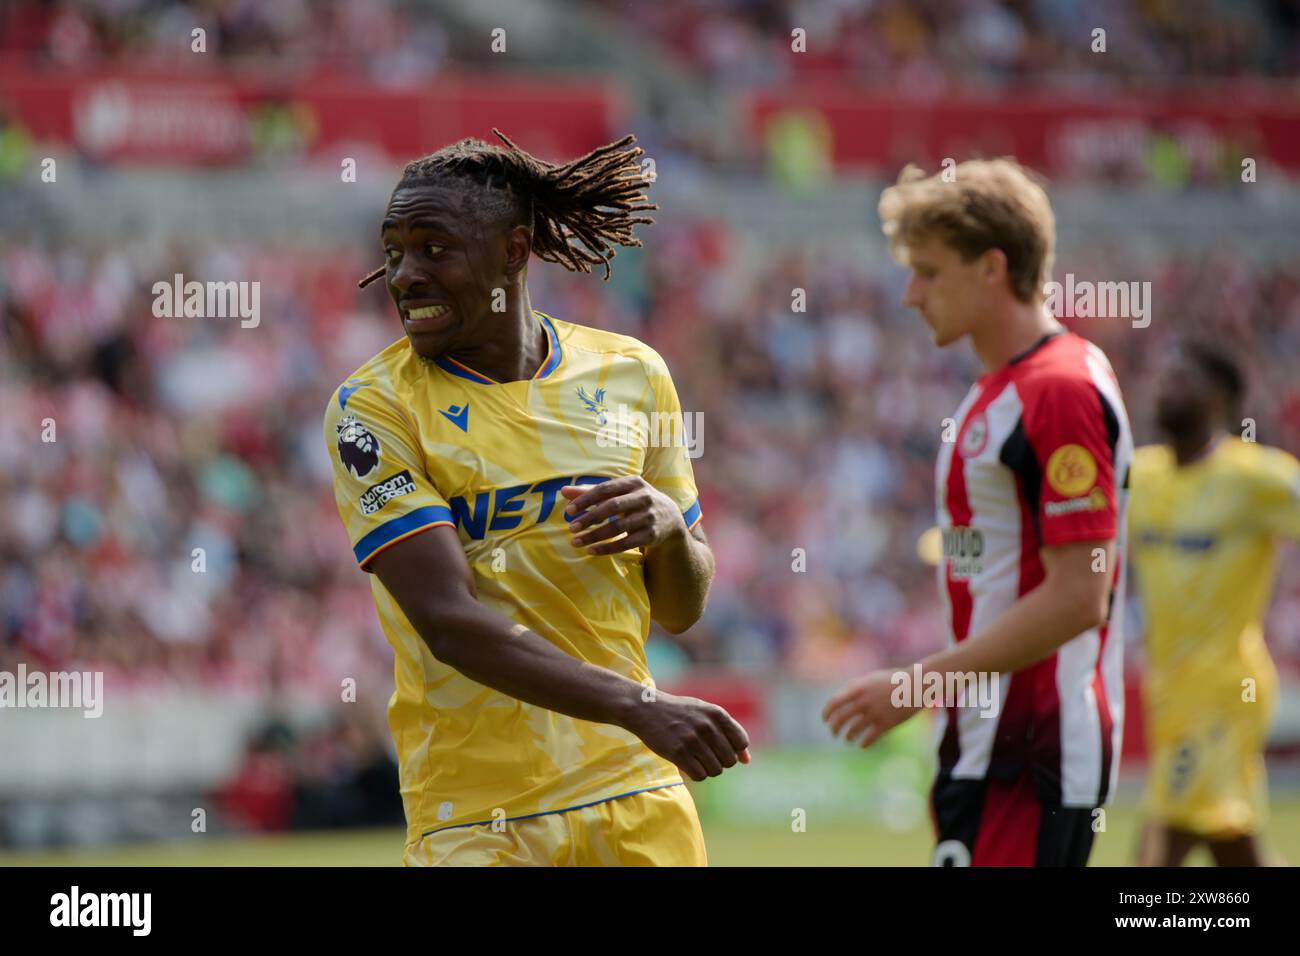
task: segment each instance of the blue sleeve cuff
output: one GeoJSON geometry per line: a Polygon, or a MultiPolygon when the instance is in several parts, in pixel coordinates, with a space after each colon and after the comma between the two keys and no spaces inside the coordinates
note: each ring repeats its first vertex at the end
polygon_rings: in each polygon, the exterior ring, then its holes
{"type": "Polygon", "coordinates": [[[366,534],[354,547],[354,554],[359,565],[364,569],[369,561],[383,549],[403,539],[428,528],[443,524],[453,525],[451,510],[446,506],[425,506],[389,521],[366,534]]]}

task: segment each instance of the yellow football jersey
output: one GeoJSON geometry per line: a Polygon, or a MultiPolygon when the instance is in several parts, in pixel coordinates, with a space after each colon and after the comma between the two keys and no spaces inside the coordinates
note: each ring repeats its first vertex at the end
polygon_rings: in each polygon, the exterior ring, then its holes
{"type": "Polygon", "coordinates": [[[1264,642],[1261,620],[1269,599],[1274,575],[1277,538],[1300,536],[1300,462],[1282,451],[1226,436],[1202,459],[1179,468],[1168,446],[1147,446],[1136,450],[1131,473],[1130,542],[1146,624],[1146,695],[1155,737],[1165,736],[1166,724],[1236,709],[1242,701],[1243,679],[1252,678],[1260,695],[1270,692],[1277,679],[1264,642]]]}
{"type": "MultiPolygon", "coordinates": [[[[635,473],[675,500],[692,528],[701,517],[678,396],[662,358],[634,338],[566,323],[534,312],[548,335],[550,354],[532,380],[499,383],[445,356],[431,361],[416,355],[404,336],[357,370],[330,398],[324,425],[337,505],[360,567],[398,540],[442,524],[456,528],[473,574],[479,600],[575,657],[645,684],[651,681],[643,648],[651,619],[641,549],[595,557],[572,545],[559,488],[635,473]]],[[[646,789],[682,784],[678,770],[620,727],[580,720],[519,701],[474,681],[436,659],[378,579],[372,576],[371,587],[381,625],[395,652],[395,692],[389,704],[389,722],[397,747],[409,842],[446,828],[567,810],[646,789]]]]}

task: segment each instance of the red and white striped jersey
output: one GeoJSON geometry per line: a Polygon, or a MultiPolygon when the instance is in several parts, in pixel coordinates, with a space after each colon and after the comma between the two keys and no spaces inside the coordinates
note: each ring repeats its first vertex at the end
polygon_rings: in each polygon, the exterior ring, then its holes
{"type": "Polygon", "coordinates": [[[1077,335],[1063,331],[1050,334],[1005,367],[979,377],[956,412],[954,440],[942,445],[936,468],[937,522],[942,532],[943,554],[936,571],[953,642],[975,635],[1045,578],[1039,548],[1081,541],[1116,539],[1109,621],[1070,640],[1048,658],[998,680],[999,705],[992,717],[970,706],[943,710],[938,729],[939,772],[954,779],[1014,779],[1031,770],[1039,800],[1048,805],[1095,808],[1115,789],[1123,723],[1122,624],[1126,575],[1125,522],[1128,476],[1133,450],[1131,430],[1115,375],[1103,351],[1077,335]]]}

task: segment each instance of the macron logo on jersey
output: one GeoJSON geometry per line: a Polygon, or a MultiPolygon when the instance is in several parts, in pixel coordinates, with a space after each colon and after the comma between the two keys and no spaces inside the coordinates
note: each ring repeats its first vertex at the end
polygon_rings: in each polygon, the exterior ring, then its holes
{"type": "Polygon", "coordinates": [[[365,382],[357,382],[349,381],[340,387],[338,396],[341,410],[346,410],[347,401],[354,393],[364,387],[366,387],[371,383],[365,382]]]}
{"type": "Polygon", "coordinates": [[[451,405],[447,410],[438,410],[442,415],[464,432],[468,433],[468,414],[469,406],[467,402],[464,406],[458,405],[451,405]]]}

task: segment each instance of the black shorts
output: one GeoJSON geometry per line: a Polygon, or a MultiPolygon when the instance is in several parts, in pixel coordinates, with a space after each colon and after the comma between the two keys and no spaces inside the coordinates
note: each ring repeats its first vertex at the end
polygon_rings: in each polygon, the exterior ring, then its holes
{"type": "Polygon", "coordinates": [[[1071,808],[1047,805],[1037,796],[1031,774],[1026,773],[1012,783],[995,779],[953,780],[945,774],[938,776],[930,797],[937,842],[932,863],[937,866],[1085,866],[1092,849],[1096,808],[1071,808]]]}

